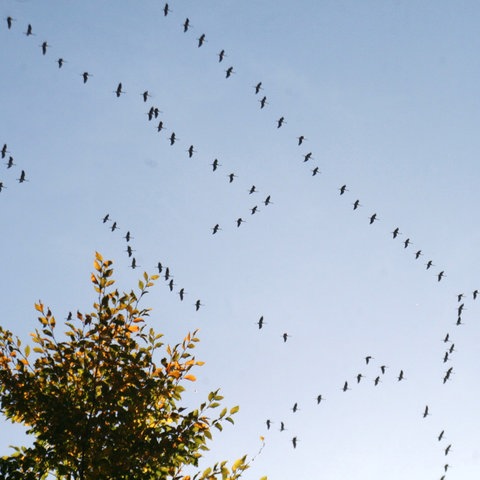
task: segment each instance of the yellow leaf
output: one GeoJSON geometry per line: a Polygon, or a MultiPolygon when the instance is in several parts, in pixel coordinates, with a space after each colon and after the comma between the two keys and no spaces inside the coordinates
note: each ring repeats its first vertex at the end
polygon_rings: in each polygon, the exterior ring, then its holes
{"type": "Polygon", "coordinates": [[[103,262],[103,258],[101,254],[99,252],[95,252],[95,257],[97,261],[102,262],[103,262]]]}
{"type": "Polygon", "coordinates": [[[98,271],[102,270],[101,269],[101,267],[98,261],[97,263],[97,260],[94,260],[94,268],[98,271]]]}
{"type": "Polygon", "coordinates": [[[129,331],[132,332],[137,332],[139,329],[140,328],[136,325],[130,325],[128,328],[129,331]]]}
{"type": "Polygon", "coordinates": [[[40,312],[44,311],[43,310],[43,304],[41,303],[35,303],[34,306],[35,304],[35,309],[40,312]]]}
{"type": "Polygon", "coordinates": [[[193,375],[192,374],[188,374],[187,376],[186,374],[184,378],[187,380],[194,381],[196,381],[196,377],[193,375]]]}

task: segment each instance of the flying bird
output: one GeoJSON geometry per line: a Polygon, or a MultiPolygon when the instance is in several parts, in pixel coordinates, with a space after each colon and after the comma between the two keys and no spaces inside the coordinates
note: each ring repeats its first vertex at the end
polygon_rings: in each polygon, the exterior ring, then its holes
{"type": "Polygon", "coordinates": [[[441,271],[437,276],[437,279],[439,283],[442,279],[442,278],[446,276],[444,272],[445,271],[441,271]]]}
{"type": "Polygon", "coordinates": [[[438,437],[438,441],[441,441],[444,435],[444,430],[442,430],[439,435],[438,437]]]}
{"type": "Polygon", "coordinates": [[[212,234],[216,234],[219,230],[221,230],[220,226],[218,225],[220,224],[216,224],[212,229],[212,234]]]}
{"type": "Polygon", "coordinates": [[[270,429],[271,426],[271,422],[268,418],[266,421],[267,429],[270,429]]]}
{"type": "Polygon", "coordinates": [[[230,66],[229,68],[225,70],[226,74],[226,78],[228,79],[233,73],[235,73],[233,69],[233,66],[230,66]]]}
{"type": "Polygon", "coordinates": [[[25,33],[26,36],[34,35],[33,34],[32,26],[33,25],[29,24],[28,23],[27,30],[25,33]]]}
{"type": "Polygon", "coordinates": [[[160,132],[165,128],[164,125],[163,121],[160,121],[157,127],[157,132],[160,132]]]}
{"type": "Polygon", "coordinates": [[[184,22],[183,25],[184,32],[185,34],[188,30],[190,25],[190,21],[188,17],[187,17],[184,22]]]}
{"type": "Polygon", "coordinates": [[[164,277],[166,281],[168,281],[170,277],[170,272],[169,267],[166,267],[164,277]]]}
{"type": "Polygon", "coordinates": [[[288,341],[286,340],[291,336],[286,333],[283,333],[282,338],[283,336],[284,343],[288,341]]]}
{"type": "Polygon", "coordinates": [[[452,446],[450,443],[445,449],[445,456],[448,455],[449,451],[450,452],[452,446]]]}
{"type": "Polygon", "coordinates": [[[18,182],[21,183],[26,182],[24,181],[29,181],[27,180],[26,179],[26,175],[24,170],[22,170],[19,179],[18,177],[18,182]]]}
{"type": "Polygon", "coordinates": [[[264,318],[265,317],[261,316],[257,323],[259,329],[263,329],[262,328],[265,323],[264,322],[264,318]]]}
{"type": "Polygon", "coordinates": [[[251,185],[253,186],[249,189],[249,194],[253,194],[253,193],[257,192],[255,185],[251,185]]]}
{"type": "Polygon", "coordinates": [[[227,175],[229,179],[229,183],[232,183],[234,179],[234,178],[238,177],[233,173],[229,173],[231,174],[227,175]]]}
{"type": "Polygon", "coordinates": [[[364,378],[364,375],[360,373],[359,373],[356,378],[357,378],[357,383],[360,383],[361,379],[364,378]]]}
{"type": "Polygon", "coordinates": [[[4,182],[0,182],[0,192],[5,188],[6,188],[3,183],[4,182]]]}
{"type": "Polygon", "coordinates": [[[389,368],[385,365],[384,365],[380,366],[380,368],[383,376],[384,373],[385,375],[386,369],[387,368],[389,368]]]}
{"type": "Polygon", "coordinates": [[[361,207],[360,203],[361,202],[357,199],[353,204],[353,210],[356,210],[360,205],[361,207]]]}
{"type": "Polygon", "coordinates": [[[410,238],[407,238],[404,242],[404,248],[407,248],[411,243],[410,238]]]}
{"type": "Polygon", "coordinates": [[[10,152],[7,149],[7,144],[4,144],[1,150],[1,155],[2,159],[5,158],[7,152],[8,153],[10,152]]]}
{"type": "Polygon", "coordinates": [[[116,95],[118,99],[120,97],[122,93],[126,93],[122,90],[122,83],[120,82],[117,87],[116,91],[114,92],[116,95]]]}
{"type": "Polygon", "coordinates": [[[195,304],[195,308],[197,312],[198,311],[202,305],[200,300],[197,300],[195,304]]]}
{"type": "Polygon", "coordinates": [[[401,370],[398,377],[398,381],[402,381],[404,378],[404,374],[403,370],[401,370]]]}
{"type": "Polygon", "coordinates": [[[424,418],[426,418],[429,414],[430,416],[429,412],[429,408],[428,405],[426,405],[424,410],[423,417],[424,418]]]}
{"type": "Polygon", "coordinates": [[[297,437],[293,437],[292,440],[293,448],[296,448],[297,446],[297,437]]]}
{"type": "Polygon", "coordinates": [[[47,48],[51,46],[45,41],[39,46],[42,48],[42,54],[46,56],[47,48]]]}
{"type": "Polygon", "coordinates": [[[172,133],[169,138],[170,144],[170,145],[174,145],[174,144],[176,140],[176,136],[175,132],[172,132],[172,133]]]}
{"type": "Polygon", "coordinates": [[[190,146],[187,151],[190,159],[194,155],[192,154],[196,152],[193,145],[190,145],[190,146]]]}
{"type": "Polygon", "coordinates": [[[127,242],[129,242],[131,238],[134,238],[132,237],[131,236],[130,231],[127,231],[126,235],[123,237],[125,238],[127,242]]]}
{"type": "Polygon", "coordinates": [[[168,3],[165,3],[164,10],[163,8],[164,16],[167,16],[170,11],[171,13],[171,8],[170,10],[169,5],[168,3]]]}
{"type": "Polygon", "coordinates": [[[347,186],[348,185],[343,185],[339,188],[340,194],[341,195],[343,195],[347,190],[348,192],[347,186]]]}
{"type": "Polygon", "coordinates": [[[136,260],[137,259],[133,258],[131,264],[131,268],[133,269],[137,268],[136,260]]]}
{"type": "Polygon", "coordinates": [[[178,293],[180,297],[180,300],[183,301],[184,299],[185,292],[184,288],[183,289],[182,287],[178,293]]]}
{"type": "Polygon", "coordinates": [[[173,279],[171,279],[168,284],[168,286],[171,292],[173,291],[173,288],[175,284],[174,285],[173,279]]]}
{"type": "Polygon", "coordinates": [[[318,395],[316,401],[317,399],[317,405],[320,404],[323,399],[322,395],[320,395],[322,394],[318,395]]]}
{"type": "Polygon", "coordinates": [[[283,127],[281,126],[285,123],[286,123],[284,118],[283,116],[281,117],[277,120],[277,128],[283,127]]]}
{"type": "Polygon", "coordinates": [[[218,54],[219,62],[220,63],[222,62],[225,56],[226,56],[225,51],[223,48],[218,54]]]}
{"type": "Polygon", "coordinates": [[[473,300],[476,300],[479,293],[479,290],[474,290],[473,293],[473,300]]]}
{"type": "Polygon", "coordinates": [[[370,360],[374,359],[374,357],[373,357],[369,355],[370,356],[366,356],[365,359],[367,365],[369,364],[370,360]]]}
{"type": "Polygon", "coordinates": [[[280,425],[280,432],[287,430],[285,428],[285,426],[283,420],[280,425]]]}
{"type": "Polygon", "coordinates": [[[458,294],[457,297],[457,302],[461,302],[462,298],[463,300],[464,294],[462,293],[460,294],[458,294]]]}
{"type": "Polygon", "coordinates": [[[113,232],[118,228],[117,226],[117,222],[113,222],[113,223],[111,227],[111,231],[113,232]]]}
{"type": "Polygon", "coordinates": [[[253,206],[255,207],[251,208],[251,215],[255,215],[254,214],[259,211],[258,208],[258,206],[253,206]]]}
{"type": "Polygon", "coordinates": [[[144,102],[147,102],[148,98],[151,97],[151,96],[148,91],[147,89],[146,91],[144,91],[141,95],[143,99],[144,102]]]}
{"type": "Polygon", "coordinates": [[[297,137],[298,142],[298,146],[302,145],[303,141],[306,140],[305,136],[304,135],[300,135],[302,136],[297,137]]]}
{"type": "Polygon", "coordinates": [[[448,332],[443,340],[444,344],[445,343],[449,342],[449,334],[448,332]]]}
{"type": "Polygon", "coordinates": [[[66,61],[62,58],[58,58],[57,61],[58,67],[59,69],[63,67],[63,65],[65,62],[66,61]]]}
{"type": "Polygon", "coordinates": [[[310,152],[304,155],[304,162],[305,162],[309,161],[312,157],[312,152],[310,152]]]}
{"type": "Polygon", "coordinates": [[[9,156],[8,162],[6,163],[7,167],[7,169],[9,169],[13,166],[15,165],[14,162],[14,160],[12,156],[9,156]]]}
{"type": "Polygon", "coordinates": [[[106,214],[103,218],[103,223],[106,223],[109,219],[109,214],[106,214]]]}
{"type": "Polygon", "coordinates": [[[422,255],[422,251],[420,250],[418,250],[415,254],[415,259],[417,259],[422,255]]]}
{"type": "Polygon", "coordinates": [[[312,176],[316,176],[319,172],[320,174],[319,168],[318,166],[313,169],[312,170],[312,176]]]}
{"type": "Polygon", "coordinates": [[[392,232],[394,240],[400,233],[398,226],[397,228],[394,228],[396,229],[392,232]]]}
{"type": "Polygon", "coordinates": [[[374,381],[374,385],[377,386],[378,384],[379,382],[380,384],[380,376],[377,376],[374,381]]]}
{"type": "Polygon", "coordinates": [[[198,46],[199,48],[203,45],[206,40],[205,39],[206,35],[204,34],[202,34],[198,39],[198,46]]]}
{"type": "Polygon", "coordinates": [[[370,225],[374,223],[377,218],[377,214],[375,212],[369,219],[370,225]]]}
{"type": "Polygon", "coordinates": [[[86,84],[88,80],[89,77],[94,76],[88,72],[83,72],[82,76],[83,78],[83,83],[86,84]]]}
{"type": "Polygon", "coordinates": [[[17,21],[15,19],[10,16],[9,16],[6,18],[7,24],[8,29],[11,29],[13,21],[17,21]]]}
{"type": "Polygon", "coordinates": [[[293,406],[292,410],[293,412],[294,413],[298,411],[298,403],[295,403],[293,406]]]}
{"type": "Polygon", "coordinates": [[[240,216],[236,221],[237,227],[241,227],[239,226],[243,223],[245,223],[245,219],[244,221],[240,216]]]}
{"type": "Polygon", "coordinates": [[[214,159],[213,163],[211,164],[213,168],[213,171],[216,171],[219,166],[221,166],[221,164],[219,164],[218,159],[214,159]]]}
{"type": "Polygon", "coordinates": [[[129,258],[133,255],[133,251],[130,245],[128,245],[127,248],[126,252],[127,252],[129,258]]]}
{"type": "Polygon", "coordinates": [[[347,392],[345,391],[350,390],[350,388],[348,388],[348,381],[345,381],[343,388],[342,387],[343,392],[347,392]]]}
{"type": "Polygon", "coordinates": [[[258,94],[262,88],[262,82],[258,82],[254,87],[255,90],[255,94],[258,94]]]}
{"type": "Polygon", "coordinates": [[[263,202],[265,206],[267,206],[272,203],[271,201],[271,197],[269,194],[264,201],[265,202],[263,202]]]}
{"type": "Polygon", "coordinates": [[[266,99],[267,100],[266,96],[265,95],[261,100],[259,100],[261,107],[261,109],[263,109],[267,103],[266,99]]]}
{"type": "Polygon", "coordinates": [[[160,261],[159,263],[158,261],[156,269],[157,267],[159,274],[161,274],[163,269],[162,263],[160,261]]]}
{"type": "Polygon", "coordinates": [[[426,268],[427,270],[433,266],[433,262],[434,261],[430,260],[426,263],[426,268]]]}

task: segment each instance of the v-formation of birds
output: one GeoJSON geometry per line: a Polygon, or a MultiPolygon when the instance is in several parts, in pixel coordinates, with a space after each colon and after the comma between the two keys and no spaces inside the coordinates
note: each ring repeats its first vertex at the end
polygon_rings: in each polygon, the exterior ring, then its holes
{"type": "MultiPolygon", "coordinates": [[[[168,267],[164,268],[160,262],[157,266],[160,274],[164,271],[164,276],[172,292],[174,285],[168,267]]],[[[158,107],[152,106],[147,113],[149,121],[159,118],[160,111],[158,107]]],[[[118,82],[114,92],[117,98],[127,93],[124,89],[122,82],[118,82]]],[[[443,359],[444,363],[450,360],[452,354],[455,350],[453,342],[450,347],[445,353],[443,359]]],[[[202,33],[197,39],[198,48],[202,47],[207,41],[206,34],[202,33]]],[[[259,96],[264,87],[261,81],[254,85],[254,94],[259,96]]],[[[464,307],[463,303],[457,309],[458,316],[456,325],[463,325],[461,317],[464,307]]],[[[42,55],[46,55],[50,46],[47,41],[43,41],[40,45],[42,55]]],[[[171,146],[180,140],[173,130],[168,138],[171,146]]],[[[85,85],[93,75],[90,73],[85,71],[80,74],[85,85]]],[[[443,380],[443,384],[449,380],[453,371],[452,366],[446,370],[443,380]]],[[[191,29],[190,19],[186,18],[182,25],[185,33],[191,29]]],[[[235,72],[233,66],[229,66],[225,71],[225,78],[230,78],[235,72]]],[[[259,100],[261,110],[268,105],[267,98],[264,94],[259,100]]],[[[279,129],[287,123],[283,115],[276,122],[276,128],[279,129]]],[[[303,162],[307,162],[313,159],[313,152],[303,153],[303,162]]],[[[28,36],[34,36],[32,24],[28,24],[24,33],[28,36]]],[[[222,63],[227,55],[223,48],[218,54],[218,62],[222,63]]],[[[392,233],[393,239],[397,239],[403,233],[396,226],[392,233]]],[[[141,93],[142,99],[146,103],[151,96],[148,89],[141,93]]],[[[18,179],[19,184],[27,181],[25,170],[22,170],[18,179]]],[[[166,129],[163,119],[158,121],[157,132],[161,132],[166,129]]],[[[295,138],[299,147],[307,140],[303,134],[295,138]]],[[[6,17],[7,27],[10,30],[16,20],[11,17],[6,17]]],[[[192,144],[187,149],[188,157],[192,158],[196,150],[192,144]]],[[[369,224],[373,224],[379,220],[376,212],[369,217],[369,224]]],[[[6,158],[8,151],[8,146],[4,143],[1,153],[2,159],[6,158]]],[[[216,158],[211,165],[214,173],[221,165],[216,158]]],[[[56,60],[58,68],[63,68],[66,61],[61,57],[56,60]]],[[[271,204],[271,195],[267,195],[262,202],[265,207],[271,204]]],[[[408,237],[403,242],[403,248],[407,248],[414,243],[408,237]]],[[[9,156],[6,164],[8,169],[15,165],[12,156],[9,156]]],[[[443,270],[436,274],[438,282],[447,276],[443,270]]],[[[217,223],[211,230],[214,235],[223,229],[217,223]]],[[[238,217],[235,223],[238,228],[246,221],[242,217],[238,217]]],[[[165,17],[172,11],[167,2],[163,11],[165,17]]],[[[186,292],[183,287],[177,292],[182,302],[186,292]]],[[[237,176],[233,173],[227,174],[228,182],[232,183],[237,176]]],[[[362,206],[357,198],[352,205],[354,211],[362,206]]],[[[423,254],[422,250],[415,250],[414,257],[417,261],[423,254]]],[[[257,204],[249,210],[252,215],[260,211],[257,204]]],[[[350,190],[343,184],[339,189],[341,195],[350,190]]],[[[427,270],[434,266],[433,261],[429,259],[425,265],[427,270]]],[[[311,170],[313,177],[320,173],[318,166],[311,170]]],[[[248,191],[250,195],[258,192],[254,184],[248,191]]],[[[344,392],[351,390],[346,380],[342,388],[344,392]]],[[[129,243],[126,250],[130,259],[133,251],[129,243]]],[[[402,369],[398,376],[398,381],[404,380],[405,376],[402,369]]],[[[260,330],[265,323],[262,317],[257,324],[260,330]]],[[[381,378],[378,374],[373,382],[376,387],[381,378]]],[[[134,256],[131,265],[133,269],[138,267],[134,256]]],[[[424,419],[430,414],[428,405],[424,412],[424,419]]],[[[292,440],[293,447],[296,448],[298,440],[296,436],[292,440]]],[[[201,303],[199,299],[195,303],[196,310],[200,309],[201,303]]],[[[473,300],[477,298],[479,290],[473,290],[473,300]]],[[[286,342],[290,335],[283,332],[283,341],[286,342]]],[[[119,227],[113,222],[110,229],[114,231],[119,227]]],[[[316,403],[320,403],[323,399],[322,395],[318,395],[316,403]]],[[[449,333],[444,338],[445,343],[450,342],[449,333]]],[[[357,377],[358,384],[364,376],[360,373],[357,377]]],[[[5,187],[0,180],[0,193],[5,187]]],[[[445,450],[445,456],[449,452],[451,444],[445,450]]],[[[294,413],[298,410],[297,402],[294,406],[294,413]]],[[[103,220],[105,224],[109,220],[108,215],[103,220]]],[[[129,231],[125,239],[129,242],[129,231]]],[[[268,428],[270,427],[270,421],[266,421],[268,428]]],[[[459,302],[463,295],[459,294],[459,302]]],[[[443,431],[439,439],[443,438],[443,431]]],[[[381,375],[385,373],[384,368],[381,375]]]]}

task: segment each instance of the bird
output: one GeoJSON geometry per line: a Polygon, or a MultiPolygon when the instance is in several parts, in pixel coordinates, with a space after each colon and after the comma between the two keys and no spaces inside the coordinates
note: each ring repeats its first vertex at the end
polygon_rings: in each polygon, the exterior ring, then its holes
{"type": "Polygon", "coordinates": [[[197,312],[200,308],[201,305],[202,307],[201,301],[198,299],[195,304],[195,308],[197,312]]]}
{"type": "Polygon", "coordinates": [[[444,471],[447,472],[449,467],[449,464],[445,464],[444,467],[444,471]]]}
{"type": "Polygon", "coordinates": [[[461,315],[462,311],[463,313],[464,307],[464,303],[462,303],[457,309],[458,315],[461,315]]]}
{"type": "Polygon", "coordinates": [[[398,377],[398,381],[402,381],[404,378],[404,374],[403,370],[401,370],[398,377]]]}
{"type": "Polygon", "coordinates": [[[415,259],[418,259],[422,254],[422,250],[418,250],[415,254],[415,259]]]}
{"type": "Polygon", "coordinates": [[[170,277],[170,272],[169,267],[166,267],[164,277],[166,281],[168,281],[170,277]]]}
{"type": "Polygon", "coordinates": [[[270,429],[271,426],[271,422],[268,418],[266,421],[267,429],[270,429]]]}
{"type": "Polygon", "coordinates": [[[133,258],[131,264],[131,268],[133,269],[137,268],[136,260],[137,259],[133,258]]]}
{"type": "Polygon", "coordinates": [[[444,272],[445,271],[441,271],[437,276],[437,279],[439,283],[442,279],[442,278],[446,276],[444,272]]]}
{"type": "Polygon", "coordinates": [[[13,21],[16,21],[16,19],[15,19],[10,16],[9,16],[6,18],[7,24],[8,29],[11,29],[13,21]]]}
{"type": "Polygon", "coordinates": [[[455,350],[455,345],[453,342],[449,349],[449,353],[452,354],[455,350]]]}
{"type": "Polygon", "coordinates": [[[293,448],[296,448],[297,444],[297,437],[293,437],[292,440],[293,448]]]}
{"type": "Polygon", "coordinates": [[[464,295],[463,293],[459,294],[457,296],[457,302],[459,302],[463,299],[464,295]]]}
{"type": "Polygon", "coordinates": [[[255,94],[258,94],[262,88],[262,82],[258,82],[254,87],[255,91],[255,94]]]}
{"type": "Polygon", "coordinates": [[[360,203],[361,202],[357,199],[353,204],[353,210],[356,210],[360,205],[361,207],[360,203]]]}
{"type": "Polygon", "coordinates": [[[111,229],[112,232],[116,230],[118,228],[117,226],[117,222],[113,222],[111,229]]]}
{"type": "Polygon", "coordinates": [[[367,366],[371,360],[375,358],[373,357],[369,355],[370,356],[366,356],[365,359],[367,366]]]}
{"type": "Polygon", "coordinates": [[[25,33],[26,37],[27,36],[33,35],[32,26],[33,25],[29,24],[28,23],[27,30],[25,33]]]}
{"type": "Polygon", "coordinates": [[[103,218],[102,220],[104,224],[105,223],[109,220],[109,214],[107,213],[103,218]]]}
{"type": "Polygon", "coordinates": [[[445,449],[445,456],[447,456],[451,449],[452,445],[450,443],[445,449]]]}
{"type": "Polygon", "coordinates": [[[298,410],[298,403],[295,403],[292,408],[293,413],[297,412],[298,410]]]}
{"type": "Polygon", "coordinates": [[[277,128],[283,127],[281,126],[285,123],[286,123],[284,118],[282,115],[277,121],[277,128]]]}
{"type": "Polygon", "coordinates": [[[446,351],[443,358],[443,363],[446,363],[448,361],[449,357],[449,353],[450,352],[446,351]]]}
{"type": "Polygon", "coordinates": [[[348,192],[347,186],[348,185],[343,185],[339,188],[340,194],[341,195],[343,195],[347,190],[348,192]]]}
{"type": "Polygon", "coordinates": [[[185,292],[184,288],[181,288],[179,292],[178,293],[181,301],[185,300],[184,299],[185,292]]]}
{"type": "Polygon", "coordinates": [[[232,183],[234,179],[234,178],[238,177],[233,173],[229,173],[231,174],[227,175],[229,179],[229,183],[232,183]]]}
{"type": "Polygon", "coordinates": [[[222,49],[218,54],[219,63],[221,63],[226,55],[224,49],[222,49]]]}
{"type": "Polygon", "coordinates": [[[253,206],[255,207],[251,208],[251,215],[255,215],[254,214],[259,211],[258,208],[258,206],[253,206]]]}
{"type": "Polygon", "coordinates": [[[377,376],[374,381],[374,385],[377,386],[378,384],[379,382],[380,384],[380,376],[377,376]]]}
{"type": "Polygon", "coordinates": [[[149,90],[147,90],[142,93],[141,94],[142,97],[144,102],[147,102],[148,98],[151,97],[151,96],[148,91],[149,90]]]}
{"type": "Polygon", "coordinates": [[[291,336],[286,333],[283,333],[282,338],[283,336],[284,343],[288,341],[286,340],[291,336]]]}
{"type": "Polygon", "coordinates": [[[133,251],[134,251],[130,245],[128,245],[127,248],[126,253],[127,251],[128,257],[131,257],[133,253],[133,251]]]}
{"type": "Polygon", "coordinates": [[[430,416],[429,412],[429,408],[428,405],[426,405],[424,410],[423,417],[424,418],[426,418],[429,414],[430,416]]]}
{"type": "Polygon", "coordinates": [[[170,145],[174,145],[174,144],[176,140],[176,136],[175,132],[172,132],[172,133],[169,138],[170,144],[170,145]]]}
{"type": "Polygon", "coordinates": [[[259,100],[261,107],[261,109],[263,109],[267,103],[267,97],[265,96],[260,100],[259,100]]]}
{"type": "Polygon", "coordinates": [[[44,41],[40,46],[42,49],[42,54],[46,56],[47,48],[51,46],[49,45],[48,45],[47,41],[44,41]]]}
{"type": "Polygon", "coordinates": [[[71,310],[68,314],[67,319],[67,321],[71,321],[72,319],[72,313],[71,310]]]}
{"type": "Polygon", "coordinates": [[[216,234],[219,230],[221,230],[220,226],[218,225],[220,224],[216,224],[212,229],[212,234],[216,234]]]}
{"type": "Polygon", "coordinates": [[[123,237],[125,238],[127,242],[129,242],[131,238],[134,238],[132,237],[131,236],[130,231],[127,231],[126,235],[123,237]]]}
{"type": "Polygon", "coordinates": [[[4,182],[0,182],[0,192],[5,188],[6,188],[3,183],[4,182]]]}
{"type": "Polygon", "coordinates": [[[356,378],[357,378],[357,383],[360,383],[361,379],[364,378],[364,375],[360,373],[359,373],[356,378]]]}
{"type": "Polygon", "coordinates": [[[9,156],[8,162],[6,163],[7,167],[7,169],[9,169],[13,166],[15,165],[14,162],[14,160],[12,156],[9,156]]]}
{"type": "Polygon", "coordinates": [[[444,430],[442,430],[439,435],[438,437],[438,441],[441,441],[444,435],[444,430]]]}
{"type": "Polygon", "coordinates": [[[171,8],[170,10],[169,5],[168,3],[165,3],[164,10],[163,8],[164,16],[167,16],[170,11],[171,13],[171,8]]]}
{"type": "Polygon", "coordinates": [[[206,40],[205,39],[206,35],[204,34],[202,34],[198,39],[198,46],[199,48],[203,45],[206,40]]]}
{"type": "Polygon", "coordinates": [[[188,17],[187,17],[184,22],[183,25],[184,32],[185,34],[188,30],[190,25],[190,21],[188,17]]]}
{"type": "Polygon", "coordinates": [[[94,76],[88,72],[86,72],[86,71],[81,74],[83,78],[83,83],[86,84],[88,80],[89,77],[94,76]]]}
{"type": "Polygon", "coordinates": [[[404,248],[407,248],[410,244],[411,243],[410,238],[407,238],[404,242],[404,248]]]}
{"type": "Polygon", "coordinates": [[[213,163],[211,164],[214,172],[215,171],[216,171],[219,166],[221,166],[221,164],[219,164],[218,159],[214,159],[213,163]]]}
{"type": "Polygon", "coordinates": [[[397,226],[393,232],[392,232],[394,240],[400,233],[399,229],[397,226]]]}
{"type": "Polygon", "coordinates": [[[262,315],[260,318],[256,324],[257,324],[259,329],[263,329],[262,328],[265,323],[264,322],[264,318],[262,315]]]}
{"type": "Polygon", "coordinates": [[[228,79],[233,73],[235,73],[233,69],[233,66],[230,66],[229,68],[225,70],[226,74],[226,78],[228,79]]]}
{"type": "Polygon", "coordinates": [[[426,264],[426,268],[427,270],[433,266],[433,264],[432,260],[429,260],[426,264]]]}
{"type": "Polygon", "coordinates": [[[370,225],[374,223],[377,218],[377,214],[375,212],[369,219],[370,225]]]}
{"type": "Polygon", "coordinates": [[[460,315],[457,319],[456,324],[457,326],[462,325],[464,325],[461,320],[462,320],[460,315]]]}
{"type": "Polygon", "coordinates": [[[26,171],[22,170],[19,179],[18,177],[18,182],[21,183],[26,182],[24,181],[29,181],[25,179],[26,175],[25,172],[26,171]]]}
{"type": "Polygon", "coordinates": [[[168,285],[171,292],[173,291],[173,288],[175,284],[174,283],[172,278],[171,280],[170,280],[168,285]]]}
{"type": "Polygon", "coordinates": [[[252,186],[249,190],[249,194],[253,194],[253,193],[257,192],[256,187],[257,186],[253,185],[252,186]]]}
{"type": "Polygon", "coordinates": [[[190,159],[191,157],[192,159],[193,153],[195,153],[194,146],[192,145],[191,144],[187,151],[190,159]]]}
{"type": "Polygon", "coordinates": [[[310,152],[304,155],[304,162],[305,162],[309,161],[312,157],[312,152],[310,152]]]}
{"type": "Polygon", "coordinates": [[[1,150],[1,155],[2,159],[5,158],[7,152],[8,153],[10,152],[7,149],[7,144],[4,144],[1,150]]]}
{"type": "Polygon", "coordinates": [[[312,176],[316,176],[319,172],[320,174],[319,168],[318,166],[313,169],[312,170],[312,176]]]}
{"type": "Polygon", "coordinates": [[[159,274],[161,274],[163,269],[162,263],[160,261],[159,263],[158,261],[156,269],[157,267],[159,274]]]}
{"type": "Polygon", "coordinates": [[[126,92],[122,91],[122,83],[120,82],[117,87],[116,91],[114,93],[116,94],[117,98],[119,98],[123,92],[124,93],[126,92]]]}
{"type": "Polygon", "coordinates": [[[345,391],[350,390],[350,388],[348,388],[348,381],[345,381],[343,388],[342,387],[343,392],[347,392],[345,391]]]}
{"type": "Polygon", "coordinates": [[[238,226],[239,228],[241,224],[246,222],[244,221],[246,220],[243,220],[240,216],[236,221],[237,228],[238,226]]]}
{"type": "Polygon", "coordinates": [[[264,201],[265,202],[263,202],[265,206],[267,206],[272,203],[271,201],[271,197],[269,194],[264,201]]]}
{"type": "Polygon", "coordinates": [[[57,61],[58,67],[59,69],[63,67],[63,65],[66,61],[62,58],[58,58],[57,61]]]}
{"type": "Polygon", "coordinates": [[[447,333],[443,340],[444,344],[445,343],[449,342],[449,333],[447,333]]]}
{"type": "Polygon", "coordinates": [[[282,420],[280,423],[280,432],[287,430],[285,428],[284,422],[282,420]]]}
{"type": "Polygon", "coordinates": [[[317,405],[320,404],[323,399],[323,397],[320,393],[320,395],[318,395],[316,399],[317,401],[317,405]]]}
{"type": "Polygon", "coordinates": [[[479,292],[479,290],[474,290],[473,293],[473,300],[476,300],[479,292]]]}
{"type": "Polygon", "coordinates": [[[154,115],[154,107],[152,106],[147,113],[148,119],[150,122],[153,119],[154,115]]]}
{"type": "Polygon", "coordinates": [[[389,368],[385,365],[382,365],[380,368],[383,376],[384,373],[385,375],[386,368],[389,368]]]}
{"type": "Polygon", "coordinates": [[[299,135],[301,136],[297,137],[298,142],[298,146],[302,145],[303,141],[307,139],[306,138],[304,135],[299,135]]]}
{"type": "Polygon", "coordinates": [[[165,128],[164,125],[163,121],[160,121],[158,125],[157,126],[157,132],[160,132],[165,128]]]}

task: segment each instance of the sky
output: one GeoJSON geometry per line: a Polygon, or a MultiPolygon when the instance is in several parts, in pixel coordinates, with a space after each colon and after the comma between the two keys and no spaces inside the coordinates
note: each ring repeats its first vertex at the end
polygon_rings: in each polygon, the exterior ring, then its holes
{"type": "MultiPolygon", "coordinates": [[[[297,478],[376,480],[477,479],[480,475],[479,299],[474,301],[472,292],[480,287],[479,270],[480,86],[479,3],[472,1],[286,1],[172,0],[165,16],[163,1],[73,2],[2,0],[0,4],[0,147],[6,143],[8,152],[0,167],[1,287],[0,323],[26,340],[37,325],[34,303],[40,299],[60,319],[73,310],[88,312],[96,298],[89,280],[95,251],[114,261],[118,289],[131,290],[145,270],[154,275],[158,261],[169,268],[175,281],[172,293],[163,277],[145,298],[143,306],[154,308],[149,321],[172,344],[181,342],[187,332],[200,329],[196,358],[205,361],[184,399],[185,405],[198,406],[210,391],[220,388],[227,406],[241,405],[234,424],[215,436],[203,465],[256,453],[266,443],[243,478],[281,480],[297,478]],[[148,121],[149,108],[160,108],[159,117],[148,121]]],[[[21,427],[1,422],[0,454],[25,441],[21,427]]]]}

